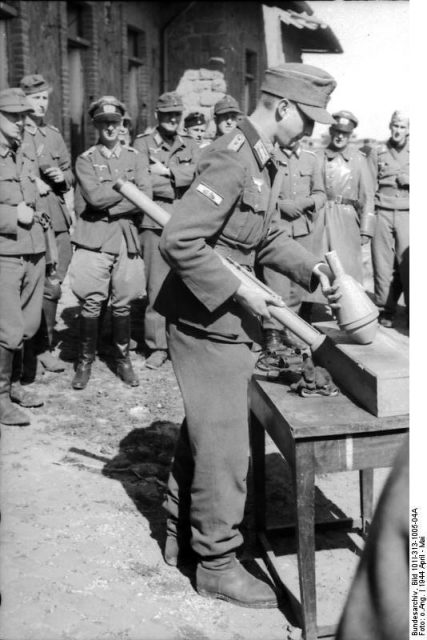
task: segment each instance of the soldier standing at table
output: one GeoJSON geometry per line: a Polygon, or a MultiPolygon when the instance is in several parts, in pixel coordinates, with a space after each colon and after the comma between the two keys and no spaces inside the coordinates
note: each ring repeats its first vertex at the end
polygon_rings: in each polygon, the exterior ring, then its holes
{"type": "MultiPolygon", "coordinates": [[[[133,144],[149,164],[153,195],[153,199],[168,211],[173,212],[174,202],[179,200],[194,178],[195,162],[199,153],[197,142],[186,136],[177,134],[183,110],[182,98],[176,93],[168,92],[159,97],[156,108],[157,126],[152,132],[138,135],[133,144]]],[[[144,326],[144,340],[151,353],[145,363],[146,367],[156,369],[162,366],[167,359],[167,347],[165,321],[155,310],[153,305],[161,285],[169,270],[158,249],[161,232],[161,228],[147,216],[143,216],[141,239],[145,269],[148,302],[145,313],[144,326]]]]}
{"type": "Polygon", "coordinates": [[[292,238],[280,223],[275,203],[270,201],[272,181],[277,172],[270,156],[274,142],[286,147],[312,132],[314,120],[329,123],[331,119],[325,108],[336,82],[330,75],[315,67],[299,64],[287,64],[267,70],[261,89],[261,96],[254,113],[240,122],[237,129],[213,142],[201,157],[194,181],[181,201],[176,203],[174,213],[163,231],[159,249],[172,267],[156,302],[168,319],[169,345],[173,365],[183,398],[186,416],[182,425],[169,482],[166,507],[169,515],[165,559],[171,566],[184,559],[190,545],[199,560],[196,576],[197,590],[202,596],[227,600],[238,605],[257,608],[277,606],[276,595],[269,585],[249,574],[235,558],[243,539],[239,529],[244,511],[248,465],[248,385],[256,362],[250,348],[259,317],[270,318],[267,304],[280,305],[279,299],[266,291],[245,285],[223,265],[214,249],[252,271],[256,259],[263,265],[273,266],[307,288],[316,287],[320,279],[324,293],[334,305],[339,295],[329,282],[330,270],[292,238]]]}
{"type": "MultiPolygon", "coordinates": [[[[278,164],[283,166],[283,180],[279,195],[278,202],[281,218],[284,226],[292,237],[308,250],[317,253],[312,246],[311,233],[315,219],[326,200],[325,192],[318,159],[312,151],[304,149],[298,144],[288,148],[276,147],[274,154],[275,159],[278,164]]],[[[300,342],[281,327],[276,320],[270,319],[263,322],[264,344],[264,351],[261,356],[265,363],[270,356],[274,361],[283,348],[283,344],[290,346],[302,346],[300,342]]],[[[294,307],[297,313],[301,300],[300,289],[291,283],[290,279],[266,266],[263,270],[263,278],[266,284],[282,297],[288,305],[294,307]]]]}
{"type": "Polygon", "coordinates": [[[79,355],[72,386],[76,389],[85,389],[91,374],[91,366],[95,356],[100,315],[103,303],[110,295],[112,310],[113,343],[115,351],[116,373],[128,386],[137,386],[139,382],[129,358],[130,326],[130,302],[144,294],[144,276],[139,244],[138,229],[141,213],[111,187],[118,178],[125,176],[147,194],[151,196],[147,163],[142,155],[131,147],[121,144],[119,136],[122,118],[125,112],[124,105],[113,96],[106,96],[93,103],[88,110],[99,136],[98,142],[78,157],[76,163],[76,175],[77,181],[75,207],[78,218],[72,242],[76,245],[70,268],[70,284],[73,292],[81,302],[79,355]]]}
{"type": "Polygon", "coordinates": [[[395,111],[392,115],[390,125],[391,136],[387,142],[374,147],[369,157],[369,162],[375,177],[375,205],[377,216],[377,222],[372,244],[372,257],[373,265],[375,302],[380,311],[379,322],[386,328],[392,327],[398,296],[396,292],[402,287],[407,316],[409,321],[409,117],[400,111],[395,111]],[[395,264],[398,272],[394,278],[395,264]]]}
{"type": "Polygon", "coordinates": [[[44,120],[49,104],[50,86],[41,75],[36,74],[23,77],[20,84],[33,110],[25,125],[25,139],[32,140],[35,147],[41,176],[37,182],[42,200],[42,206],[48,214],[53,228],[56,243],[58,260],[57,265],[47,264],[43,300],[42,322],[39,330],[34,338],[26,347],[34,350],[34,357],[39,353],[38,359],[48,371],[59,372],[64,370],[64,365],[53,354],[53,338],[58,301],[61,295],[61,285],[66,275],[72,254],[71,240],[69,231],[72,221],[64,196],[72,186],[74,181],[69,153],[62,136],[58,129],[44,120]]]}
{"type": "Polygon", "coordinates": [[[22,142],[25,117],[31,109],[23,91],[17,87],[0,91],[0,299],[0,423],[7,425],[25,426],[31,423],[26,415],[12,403],[27,407],[39,407],[44,403],[32,393],[22,388],[20,382],[22,371],[22,350],[24,341],[32,338],[40,325],[45,267],[45,243],[44,232],[40,222],[40,213],[36,210],[39,199],[35,179],[38,174],[38,165],[33,146],[22,142]]]}
{"type": "Polygon", "coordinates": [[[216,138],[232,131],[237,125],[238,119],[242,114],[237,101],[231,95],[226,95],[216,103],[214,107],[214,117],[217,131],[216,138]]]}

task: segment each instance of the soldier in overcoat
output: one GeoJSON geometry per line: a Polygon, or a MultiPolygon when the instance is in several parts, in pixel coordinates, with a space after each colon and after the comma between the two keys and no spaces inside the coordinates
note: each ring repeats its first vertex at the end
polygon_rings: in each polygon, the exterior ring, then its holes
{"type": "Polygon", "coordinates": [[[73,292],[81,302],[79,355],[72,386],[76,389],[84,389],[89,379],[96,349],[99,324],[102,306],[110,296],[112,311],[113,342],[117,375],[128,385],[136,387],[139,383],[129,357],[130,329],[130,302],[144,295],[144,275],[138,233],[140,221],[140,212],[112,188],[118,178],[124,177],[150,196],[151,190],[147,164],[143,156],[134,148],[121,144],[119,135],[125,106],[113,96],[104,96],[90,105],[89,112],[99,136],[98,142],[78,157],[75,166],[77,182],[75,201],[75,208],[78,219],[72,241],[76,248],[70,265],[70,284],[73,292]]]}
{"type": "MultiPolygon", "coordinates": [[[[159,97],[156,107],[156,115],[158,123],[154,130],[137,136],[134,142],[134,146],[144,158],[149,166],[153,199],[169,212],[173,214],[174,205],[182,196],[194,178],[195,164],[199,153],[198,144],[191,138],[177,133],[184,109],[182,99],[176,92],[166,92],[159,97]]],[[[147,304],[144,320],[144,340],[151,353],[144,363],[147,368],[157,369],[167,361],[167,348],[165,319],[154,310],[154,302],[163,281],[169,270],[158,249],[161,232],[161,228],[147,216],[143,216],[141,238],[147,287],[147,304]]]]}
{"type": "Polygon", "coordinates": [[[276,268],[306,288],[313,289],[319,283],[334,305],[339,292],[330,286],[328,267],[296,242],[280,224],[277,208],[270,199],[276,168],[270,157],[274,142],[286,147],[312,131],[314,120],[331,122],[325,107],[336,82],[330,75],[317,68],[300,64],[286,64],[267,70],[261,89],[261,97],[255,112],[240,122],[237,129],[213,142],[201,155],[194,181],[185,195],[175,206],[174,214],[164,229],[159,248],[172,269],[159,294],[156,306],[167,316],[170,354],[184,402],[185,414],[168,483],[166,506],[168,515],[165,561],[172,565],[185,560],[190,548],[198,561],[196,576],[197,591],[203,596],[222,599],[247,607],[277,607],[277,596],[269,585],[249,574],[236,559],[236,552],[243,540],[239,527],[242,521],[246,496],[246,479],[248,468],[248,388],[255,362],[251,347],[260,317],[269,318],[269,304],[281,304],[276,297],[262,289],[256,291],[244,284],[223,265],[217,253],[231,257],[246,269],[253,270],[255,262],[276,268]]]}
{"type": "Polygon", "coordinates": [[[44,404],[35,394],[21,387],[23,343],[34,336],[40,325],[45,267],[45,240],[41,219],[40,201],[35,182],[38,172],[38,164],[33,145],[23,142],[25,116],[32,108],[20,87],[0,90],[0,304],[0,424],[25,426],[30,423],[27,415],[15,406],[34,407],[44,404]]]}
{"type": "Polygon", "coordinates": [[[20,85],[27,97],[32,109],[31,113],[26,120],[24,137],[33,143],[36,151],[40,172],[37,182],[43,208],[49,216],[55,239],[56,246],[57,264],[47,264],[43,300],[42,320],[39,330],[34,338],[26,347],[32,347],[42,365],[49,371],[59,372],[64,370],[64,364],[57,359],[53,352],[54,330],[58,303],[61,295],[61,285],[66,275],[72,254],[72,248],[69,229],[72,223],[72,215],[68,208],[65,195],[72,187],[74,180],[69,153],[61,133],[54,125],[45,122],[45,117],[49,104],[49,98],[52,88],[41,74],[32,74],[22,78],[20,85]]]}
{"type": "MultiPolygon", "coordinates": [[[[356,116],[348,110],[342,110],[333,114],[334,122],[329,129],[330,139],[328,146],[318,151],[318,156],[327,199],[325,207],[320,209],[311,234],[313,251],[321,258],[328,251],[336,251],[345,271],[363,285],[363,269],[362,246],[368,243],[373,236],[375,227],[374,192],[372,178],[365,154],[350,142],[352,134],[358,123],[356,116]]],[[[324,306],[325,302],[317,292],[306,296],[300,313],[308,322],[312,319],[313,302],[324,306]]]]}

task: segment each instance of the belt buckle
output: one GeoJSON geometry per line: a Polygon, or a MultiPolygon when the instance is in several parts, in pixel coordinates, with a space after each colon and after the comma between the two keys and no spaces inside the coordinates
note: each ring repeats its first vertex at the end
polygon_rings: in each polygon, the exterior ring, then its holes
{"type": "Polygon", "coordinates": [[[341,195],[337,196],[336,195],[335,202],[338,204],[342,204],[343,200],[343,196],[341,195]]]}

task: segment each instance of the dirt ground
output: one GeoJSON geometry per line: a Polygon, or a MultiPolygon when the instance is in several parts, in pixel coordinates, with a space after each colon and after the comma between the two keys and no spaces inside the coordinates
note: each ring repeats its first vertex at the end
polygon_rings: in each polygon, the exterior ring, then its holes
{"type": "MultiPolygon", "coordinates": [[[[131,358],[140,377],[140,387],[129,389],[109,370],[108,357],[97,357],[90,383],[84,391],[73,391],[70,385],[76,349],[78,304],[65,284],[58,327],[58,353],[65,362],[66,372],[57,375],[38,370],[35,387],[45,400],[45,406],[31,411],[32,423],[28,428],[2,427],[1,442],[1,503],[2,511],[0,573],[2,604],[0,615],[0,640],[281,640],[298,635],[288,610],[252,610],[200,597],[194,589],[193,572],[168,567],[162,560],[165,514],[161,506],[170,462],[184,409],[170,362],[158,371],[144,369],[144,354],[136,351],[131,358]]],[[[317,539],[316,570],[319,623],[333,623],[338,617],[363,544],[358,533],[324,534],[317,539]]],[[[316,506],[317,512],[359,517],[358,473],[352,472],[317,477],[316,506]]],[[[267,461],[268,482],[267,510],[270,521],[289,519],[292,500],[284,464],[269,441],[267,461]]],[[[298,594],[295,548],[291,537],[286,544],[279,540],[272,543],[292,589],[298,594]]],[[[250,495],[243,527],[246,542],[241,554],[244,561],[255,557],[258,567],[263,567],[254,539],[252,499],[250,495]]],[[[142,343],[140,324],[143,308],[138,304],[134,314],[134,336],[142,343]]],[[[375,494],[379,492],[388,470],[375,471],[375,494]]]]}

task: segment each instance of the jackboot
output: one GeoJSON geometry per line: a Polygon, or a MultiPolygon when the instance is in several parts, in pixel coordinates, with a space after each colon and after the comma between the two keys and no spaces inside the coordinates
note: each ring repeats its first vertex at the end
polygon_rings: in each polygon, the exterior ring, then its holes
{"type": "Polygon", "coordinates": [[[114,354],[116,362],[116,372],[123,382],[129,386],[134,387],[139,386],[139,380],[133,369],[129,356],[130,338],[130,333],[131,325],[130,316],[113,316],[112,317],[114,354]]]}
{"type": "Polygon", "coordinates": [[[24,347],[15,351],[13,357],[11,381],[10,392],[10,397],[12,401],[26,408],[37,407],[43,406],[44,402],[37,393],[21,386],[21,381],[23,370],[23,357],[24,347]]]}
{"type": "Polygon", "coordinates": [[[74,377],[72,381],[72,387],[77,390],[81,390],[85,388],[90,378],[91,372],[91,366],[94,360],[96,351],[98,327],[98,317],[94,318],[90,317],[80,316],[80,331],[79,354],[74,377]]]}
{"type": "Polygon", "coordinates": [[[56,315],[58,303],[57,301],[43,298],[42,319],[41,325],[39,331],[42,348],[38,358],[40,362],[47,371],[58,373],[65,370],[65,365],[53,354],[53,345],[54,329],[56,321],[56,315]]]}
{"type": "Polygon", "coordinates": [[[254,608],[274,608],[278,606],[278,597],[274,589],[267,583],[253,576],[239,563],[235,557],[231,557],[228,562],[224,563],[220,568],[210,568],[208,563],[200,563],[197,568],[196,575],[196,585],[198,593],[204,597],[224,600],[240,606],[254,608]]]}
{"type": "Polygon", "coordinates": [[[12,351],[0,346],[0,423],[12,426],[27,426],[31,423],[27,415],[15,406],[12,402],[10,396],[11,381],[14,355],[14,351],[12,351]]]}

